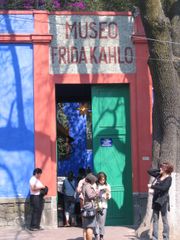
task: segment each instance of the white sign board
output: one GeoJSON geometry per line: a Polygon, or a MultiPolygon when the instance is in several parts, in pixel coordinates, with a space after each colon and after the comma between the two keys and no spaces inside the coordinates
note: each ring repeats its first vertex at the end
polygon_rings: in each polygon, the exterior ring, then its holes
{"type": "Polygon", "coordinates": [[[106,74],[113,73],[135,73],[135,52],[131,37],[133,33],[133,29],[134,21],[132,16],[114,16],[68,15],[49,15],[49,31],[53,36],[50,48],[50,73],[53,74],[96,74],[102,73],[106,74]]]}

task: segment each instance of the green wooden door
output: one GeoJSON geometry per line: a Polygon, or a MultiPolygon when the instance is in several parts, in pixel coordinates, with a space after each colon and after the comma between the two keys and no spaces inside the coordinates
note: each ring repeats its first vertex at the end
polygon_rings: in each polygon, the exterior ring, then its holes
{"type": "Polygon", "coordinates": [[[129,86],[125,84],[123,85],[101,85],[92,86],[92,115],[93,137],[94,170],[97,173],[103,170],[107,175],[108,182],[111,186],[112,194],[112,198],[109,203],[106,225],[118,226],[121,225],[129,225],[133,224],[132,184],[131,152],[130,137],[130,116],[129,93],[129,86]]]}

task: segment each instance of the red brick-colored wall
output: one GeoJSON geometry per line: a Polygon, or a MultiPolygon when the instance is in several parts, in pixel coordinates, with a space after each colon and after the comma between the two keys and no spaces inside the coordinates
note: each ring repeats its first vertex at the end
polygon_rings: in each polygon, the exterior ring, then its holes
{"type": "MultiPolygon", "coordinates": [[[[49,186],[49,196],[56,196],[56,142],[56,138],[55,85],[56,83],[67,84],[110,84],[117,83],[119,84],[128,83],[130,87],[130,104],[131,126],[132,165],[133,169],[133,192],[146,192],[148,177],[146,172],[151,163],[151,150],[152,124],[151,120],[152,108],[152,87],[151,78],[147,63],[148,55],[148,51],[147,44],[143,30],[141,21],[139,16],[135,20],[134,33],[132,39],[135,46],[135,59],[136,69],[135,73],[128,74],[118,73],[104,74],[100,73],[96,74],[49,74],[49,48],[52,37],[49,33],[49,13],[45,11],[9,11],[8,14],[34,14],[34,34],[4,34],[0,36],[1,42],[29,42],[33,43],[34,51],[34,116],[35,138],[35,166],[43,168],[44,173],[42,177],[43,182],[49,186]]],[[[130,13],[97,12],[93,13],[84,12],[77,15],[95,15],[99,16],[122,15],[130,15],[130,13]]],[[[71,15],[71,12],[61,12],[56,14],[71,15]]]]}

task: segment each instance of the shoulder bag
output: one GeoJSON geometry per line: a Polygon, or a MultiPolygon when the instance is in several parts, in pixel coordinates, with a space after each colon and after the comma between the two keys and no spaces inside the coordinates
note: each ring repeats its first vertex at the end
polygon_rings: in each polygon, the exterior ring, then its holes
{"type": "Polygon", "coordinates": [[[90,218],[95,216],[96,214],[96,210],[93,204],[93,202],[91,207],[87,206],[89,207],[84,206],[81,210],[82,217],[86,218],[90,218]]]}

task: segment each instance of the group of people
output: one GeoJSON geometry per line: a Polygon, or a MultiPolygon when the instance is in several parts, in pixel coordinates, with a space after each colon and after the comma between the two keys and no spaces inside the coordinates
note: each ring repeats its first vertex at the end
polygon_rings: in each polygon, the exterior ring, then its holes
{"type": "Polygon", "coordinates": [[[96,176],[91,172],[87,174],[87,172],[81,175],[81,178],[77,179],[79,180],[77,186],[72,172],[69,172],[67,177],[64,181],[63,187],[64,197],[65,226],[75,225],[75,219],[74,210],[76,205],[80,206],[79,207],[79,211],[81,218],[83,230],[83,235],[85,240],[91,240],[94,234],[96,240],[103,240],[105,223],[107,211],[108,201],[111,197],[111,190],[110,186],[107,182],[107,175],[103,172],[99,172],[96,176]],[[88,209],[94,209],[95,214],[88,216],[83,216],[83,210],[88,209]]]}
{"type": "Polygon", "coordinates": [[[95,209],[95,215],[85,216],[82,213],[82,223],[84,240],[92,240],[94,234],[96,240],[100,239],[101,240],[105,239],[104,238],[105,230],[105,225],[108,203],[108,201],[111,197],[111,188],[110,186],[107,182],[107,177],[105,173],[103,172],[99,172],[96,176],[91,173],[88,174],[85,179],[80,192],[81,206],[82,211],[85,211],[89,209],[95,209]]]}
{"type": "MultiPolygon", "coordinates": [[[[77,186],[72,172],[69,173],[63,184],[65,215],[65,226],[73,225],[74,221],[73,217],[75,204],[78,200],[79,205],[79,209],[81,216],[84,240],[92,240],[94,234],[95,240],[103,240],[105,232],[105,225],[108,203],[108,201],[111,197],[111,188],[107,181],[107,175],[103,172],[99,172],[96,176],[92,173],[84,173],[79,177],[77,186]],[[89,215],[84,213],[89,211],[89,215]]],[[[148,170],[148,174],[154,178],[152,182],[148,184],[149,192],[153,195],[152,202],[153,216],[152,214],[153,226],[152,240],[158,240],[158,227],[159,215],[161,214],[163,225],[163,240],[169,240],[169,227],[167,214],[170,209],[169,198],[169,189],[172,183],[172,178],[171,174],[173,171],[173,165],[168,162],[164,162],[156,169],[152,169],[148,170]]],[[[30,228],[32,230],[41,230],[40,222],[44,203],[43,197],[48,191],[47,187],[39,180],[42,173],[42,169],[36,168],[33,173],[33,175],[30,180],[30,204],[32,209],[31,216],[32,214],[30,228]]]]}
{"type": "Polygon", "coordinates": [[[90,168],[87,169],[81,168],[80,167],[77,178],[74,176],[73,171],[69,171],[66,178],[64,179],[62,189],[60,197],[59,195],[60,200],[63,200],[64,206],[63,205],[64,210],[65,224],[64,226],[67,227],[72,226],[81,225],[81,221],[80,212],[81,206],[80,208],[81,201],[79,197],[79,190],[81,185],[84,180],[86,175],[90,172],[91,172],[90,168]]]}
{"type": "MultiPolygon", "coordinates": [[[[65,178],[63,185],[64,200],[64,204],[65,226],[75,225],[75,211],[74,213],[76,202],[79,206],[79,211],[81,218],[82,223],[84,240],[92,240],[94,234],[96,240],[103,240],[106,217],[107,211],[108,201],[111,197],[111,190],[110,186],[107,182],[107,175],[103,172],[99,172],[96,176],[88,170],[89,171],[81,171],[78,180],[77,185],[72,171],[69,172],[67,178],[65,178]],[[95,210],[93,216],[83,216],[83,211],[89,208],[95,210]]],[[[41,217],[44,205],[44,200],[43,196],[48,192],[47,188],[40,180],[42,169],[38,168],[33,170],[33,175],[29,181],[30,185],[30,197],[31,215],[30,230],[34,231],[43,229],[40,225],[41,217]]]]}

